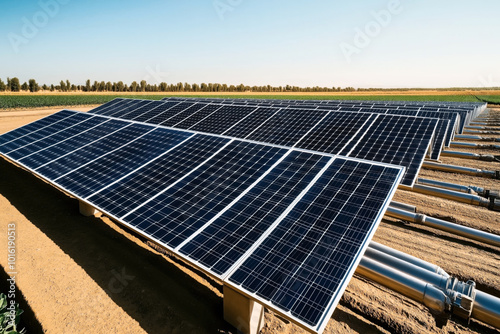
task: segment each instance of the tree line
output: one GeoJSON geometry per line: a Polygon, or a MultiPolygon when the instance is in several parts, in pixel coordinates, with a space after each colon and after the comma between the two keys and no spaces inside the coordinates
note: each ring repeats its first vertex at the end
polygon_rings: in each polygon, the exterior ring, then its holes
{"type": "Polygon", "coordinates": [[[21,84],[18,78],[7,78],[7,83],[0,79],[0,92],[10,91],[15,92],[25,91],[26,92],[51,91],[64,92],[328,92],[355,91],[356,89],[352,87],[340,88],[342,87],[301,87],[288,85],[284,86],[275,86],[267,85],[263,86],[233,85],[214,83],[189,84],[180,82],[176,84],[170,84],[163,82],[156,84],[148,84],[146,80],[136,81],[126,85],[123,81],[114,82],[96,81],[92,83],[90,79],[86,81],[85,85],[79,85],[73,84],[68,80],[62,80],[56,85],[38,84],[35,79],[31,79],[21,84]]]}

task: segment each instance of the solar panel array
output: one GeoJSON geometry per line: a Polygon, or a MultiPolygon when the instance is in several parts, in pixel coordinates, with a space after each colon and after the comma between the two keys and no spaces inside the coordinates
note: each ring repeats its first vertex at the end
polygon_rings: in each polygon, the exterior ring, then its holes
{"type": "MultiPolygon", "coordinates": [[[[407,169],[401,184],[412,187],[428,150],[434,146],[434,136],[439,120],[430,118],[364,113],[363,114],[345,111],[311,110],[254,106],[239,106],[199,102],[180,102],[170,105],[170,109],[156,107],[150,110],[143,110],[139,113],[130,110],[130,103],[143,106],[145,100],[118,99],[88,112],[95,114],[166,126],[180,129],[227,136],[278,145],[289,146],[331,154],[336,154],[403,166],[407,169]]],[[[435,148],[438,156],[441,149],[442,143],[435,148]]],[[[437,139],[444,141],[445,133],[437,139]]]]}
{"type": "MultiPolygon", "coordinates": [[[[284,146],[266,144],[232,137],[212,135],[119,119],[108,116],[64,110],[0,136],[0,154],[167,249],[196,266],[310,330],[322,332],[380,221],[403,175],[404,168],[284,146]]],[[[126,100],[118,100],[98,108],[98,112],[123,115],[143,119],[145,114],[165,122],[183,112],[177,103],[126,100]],[[120,104],[120,110],[112,109],[115,104],[120,104]]],[[[268,138],[286,143],[291,142],[270,126],[254,138],[268,138]]],[[[190,116],[178,121],[187,127],[200,126],[192,111],[190,116]]],[[[378,120],[378,116],[366,115],[365,122],[378,120]]],[[[304,145],[317,145],[317,140],[304,141],[304,145]]],[[[304,120],[297,114],[294,118],[298,125],[304,120]]],[[[321,138],[323,129],[319,127],[315,138],[321,138]]],[[[243,120],[245,113],[242,109],[237,119],[243,120]]],[[[277,117],[274,125],[280,124],[282,117],[277,117]]]]}
{"type": "Polygon", "coordinates": [[[431,117],[429,116],[423,116],[423,112],[434,112],[437,118],[443,118],[442,113],[447,113],[452,112],[457,114],[459,123],[457,127],[457,132],[462,133],[465,125],[469,124],[470,120],[477,116],[487,105],[483,103],[419,102],[379,101],[359,101],[337,100],[287,100],[239,99],[201,98],[170,97],[162,100],[175,101],[192,101],[210,103],[223,103],[227,105],[255,105],[285,108],[289,107],[307,109],[322,109],[346,111],[361,112],[383,113],[412,116],[431,117]]]}

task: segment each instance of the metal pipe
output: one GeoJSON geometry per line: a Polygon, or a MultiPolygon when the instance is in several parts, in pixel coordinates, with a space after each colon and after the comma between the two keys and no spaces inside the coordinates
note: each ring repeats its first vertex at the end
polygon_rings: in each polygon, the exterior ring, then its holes
{"type": "MultiPolygon", "coordinates": [[[[356,269],[356,273],[374,281],[425,305],[437,316],[446,319],[449,315],[454,314],[466,319],[471,317],[500,329],[500,299],[491,295],[475,289],[475,283],[471,281],[465,283],[457,280],[451,277],[446,278],[440,275],[423,270],[419,273],[415,271],[417,277],[411,275],[403,271],[364,255],[356,269]]],[[[406,265],[401,268],[407,268],[406,265]]]]}
{"type": "MultiPolygon", "coordinates": [[[[419,184],[437,187],[451,190],[471,194],[476,194],[480,196],[491,200],[491,198],[496,199],[500,198],[500,191],[487,189],[477,186],[470,185],[468,186],[461,185],[439,181],[422,178],[418,178],[417,183],[419,184]]],[[[398,203],[398,205],[404,205],[406,204],[395,202],[391,202],[391,206],[398,208],[402,208],[395,205],[392,205],[392,203],[398,203]]]]}
{"type": "Polygon", "coordinates": [[[359,265],[356,270],[357,273],[387,287],[425,305],[435,313],[440,314],[445,313],[446,309],[446,296],[442,291],[430,284],[383,264],[368,257],[363,257],[359,265]]]}
{"type": "Polygon", "coordinates": [[[500,149],[500,145],[490,145],[480,144],[468,142],[451,142],[449,147],[460,148],[480,149],[500,149]]]}
{"type": "Polygon", "coordinates": [[[500,133],[500,132],[496,131],[492,131],[474,130],[464,129],[463,133],[467,133],[484,134],[490,134],[499,135],[500,133]]]}
{"type": "Polygon", "coordinates": [[[442,164],[434,162],[424,161],[422,167],[429,169],[450,172],[455,173],[459,173],[476,176],[493,178],[500,179],[500,171],[490,171],[473,168],[446,164],[442,164]]]}
{"type": "Polygon", "coordinates": [[[403,210],[415,213],[416,212],[416,208],[415,206],[403,203],[394,201],[391,201],[390,206],[403,210]]]}
{"type": "Polygon", "coordinates": [[[496,131],[500,130],[499,128],[493,126],[489,126],[473,125],[466,125],[465,127],[466,129],[479,130],[487,130],[496,131]]]}
{"type": "MultiPolygon", "coordinates": [[[[429,263],[416,258],[414,259],[420,260],[419,265],[416,265],[405,260],[394,256],[374,248],[370,245],[365,252],[364,256],[380,262],[384,264],[404,272],[410,275],[440,287],[444,284],[440,281],[429,281],[437,277],[435,274],[442,278],[445,282],[449,276],[443,269],[438,266],[429,263]],[[422,277],[428,277],[425,279],[422,277]]],[[[403,256],[409,257],[410,255],[403,253],[403,256]]]]}
{"type": "Polygon", "coordinates": [[[472,125],[466,125],[465,128],[468,129],[485,130],[489,130],[496,131],[500,130],[499,128],[495,127],[482,126],[472,125]]]}
{"type": "Polygon", "coordinates": [[[498,156],[488,155],[479,154],[466,152],[454,151],[449,151],[443,150],[441,153],[442,156],[457,157],[457,158],[470,159],[486,161],[492,162],[493,161],[500,161],[498,156]]]}
{"type": "MultiPolygon", "coordinates": [[[[437,187],[451,190],[470,194],[478,193],[480,193],[474,189],[479,189],[483,190],[484,189],[478,187],[472,188],[471,186],[467,186],[450,183],[439,181],[422,178],[418,178],[417,181],[418,184],[437,187]]],[[[391,204],[392,206],[392,201],[391,204]]]]}
{"type": "Polygon", "coordinates": [[[425,214],[412,213],[389,206],[386,211],[386,215],[391,217],[424,225],[444,231],[474,240],[478,241],[498,247],[500,247],[500,236],[490,233],[460,225],[424,215],[425,214]]]}
{"type": "Polygon", "coordinates": [[[476,319],[491,325],[497,328],[500,328],[500,299],[488,294],[478,290],[476,290],[476,294],[471,316],[476,319]]]}
{"type": "Polygon", "coordinates": [[[489,208],[490,206],[490,201],[484,198],[477,195],[468,193],[455,191],[447,189],[433,187],[419,184],[415,184],[412,189],[412,191],[429,195],[447,199],[469,204],[489,208]]]}
{"type": "Polygon", "coordinates": [[[454,139],[464,140],[479,141],[499,142],[500,142],[500,138],[490,137],[484,137],[476,135],[470,135],[460,134],[456,134],[454,137],[454,139]]]}

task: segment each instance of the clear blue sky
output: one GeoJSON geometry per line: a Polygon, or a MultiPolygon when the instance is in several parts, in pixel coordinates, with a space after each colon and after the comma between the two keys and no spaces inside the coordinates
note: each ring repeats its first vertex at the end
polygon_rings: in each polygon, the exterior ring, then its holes
{"type": "Polygon", "coordinates": [[[405,87],[500,86],[500,0],[466,1],[400,0],[397,7],[397,0],[338,1],[328,0],[291,1],[279,0],[157,0],[133,1],[129,0],[83,1],[69,0],[13,1],[1,0],[0,5],[0,78],[18,76],[22,82],[34,77],[40,83],[57,83],[62,79],[69,79],[72,83],[83,84],[86,79],[130,82],[134,80],[199,83],[204,82],[257,85],[339,86],[370,87],[405,87]],[[363,39],[359,31],[372,35],[363,39]],[[382,13],[377,21],[375,12],[382,13]]]}

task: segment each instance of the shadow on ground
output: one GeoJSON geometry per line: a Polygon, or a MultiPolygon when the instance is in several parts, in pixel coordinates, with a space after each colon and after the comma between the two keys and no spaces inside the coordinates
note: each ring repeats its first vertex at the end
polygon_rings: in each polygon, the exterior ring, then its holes
{"type": "MultiPolygon", "coordinates": [[[[27,172],[0,158],[0,193],[28,219],[42,231],[79,265],[111,298],[114,302],[139,323],[142,328],[149,333],[196,332],[237,332],[223,320],[222,299],[212,290],[195,279],[161,256],[139,245],[116,231],[100,219],[83,217],[79,214],[77,201],[71,198],[27,172]]],[[[222,288],[215,285],[216,289],[222,288]]]]}

